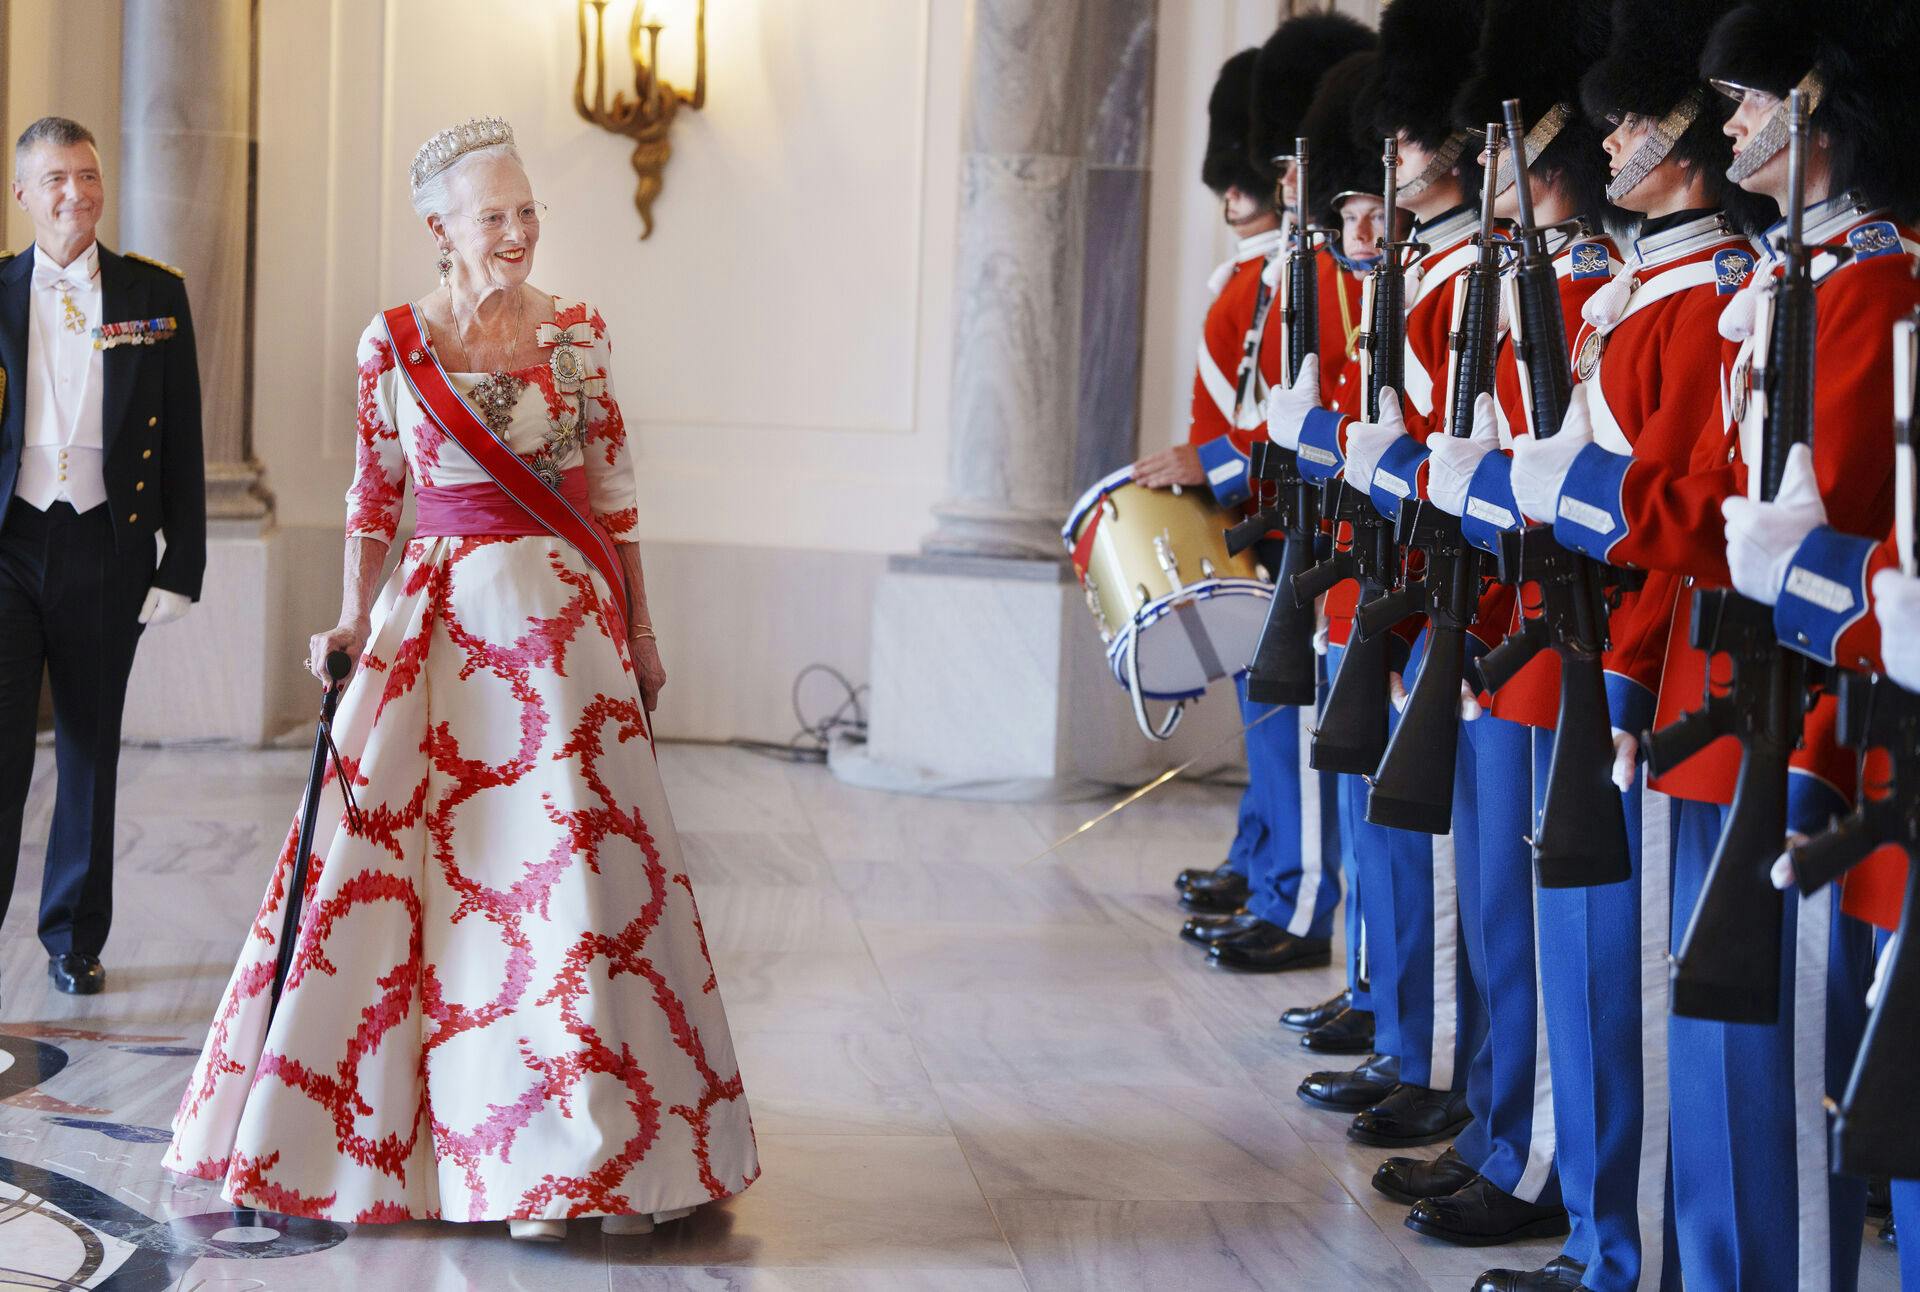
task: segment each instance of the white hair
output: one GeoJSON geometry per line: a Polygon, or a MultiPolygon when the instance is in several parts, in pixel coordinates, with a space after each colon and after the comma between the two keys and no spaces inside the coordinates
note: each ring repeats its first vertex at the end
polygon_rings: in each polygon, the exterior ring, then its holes
{"type": "Polygon", "coordinates": [[[452,163],[431,177],[411,193],[411,204],[414,210],[423,220],[435,215],[445,216],[451,211],[450,180],[454,173],[476,160],[490,158],[509,158],[524,169],[524,164],[515,146],[511,142],[480,147],[463,154],[452,163]]]}

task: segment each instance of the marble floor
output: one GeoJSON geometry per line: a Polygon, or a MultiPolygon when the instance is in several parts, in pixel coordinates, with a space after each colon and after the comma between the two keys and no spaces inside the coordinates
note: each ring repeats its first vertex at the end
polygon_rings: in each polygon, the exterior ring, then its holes
{"type": "MultiPolygon", "coordinates": [[[[664,746],[660,756],[738,1046],[766,1173],[746,1195],[644,1238],[608,1238],[586,1222],[555,1248],[511,1244],[500,1225],[341,1226],[229,1211],[205,1184],[166,1177],[159,1166],[166,1127],[299,792],[304,754],[128,750],[123,765],[116,930],[108,950],[110,992],[90,999],[53,994],[31,928],[38,865],[26,864],[0,954],[0,1287],[256,1292],[331,1289],[727,1290],[731,1292],[962,1292],[1401,1288],[1463,1290],[1488,1263],[1540,1264],[1556,1245],[1473,1252],[1421,1239],[1367,1182],[1382,1152],[1348,1144],[1340,1120],[1301,1105],[1292,1090],[1312,1064],[1273,1020],[1279,1008],[1332,993],[1334,970],[1249,978],[1211,972],[1179,941],[1169,879],[1179,866],[1216,862],[1234,818],[1230,790],[1176,784],[1044,858],[1035,856],[1090,815],[1088,805],[987,805],[887,796],[843,787],[822,770],[711,747],[664,746]]],[[[42,757],[29,810],[27,856],[38,857],[50,811],[50,761],[42,757]]],[[[1869,1240],[1861,1287],[1877,1292],[1898,1286],[1891,1252],[1869,1240]]]]}

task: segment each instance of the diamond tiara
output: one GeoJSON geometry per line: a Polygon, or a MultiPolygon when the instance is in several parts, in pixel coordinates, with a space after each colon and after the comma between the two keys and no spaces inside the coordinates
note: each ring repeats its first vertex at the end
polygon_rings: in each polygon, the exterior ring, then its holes
{"type": "Polygon", "coordinates": [[[417,152],[410,168],[411,187],[415,191],[466,153],[482,148],[499,145],[513,146],[514,140],[512,128],[504,118],[496,116],[472,119],[437,133],[426,141],[417,152]]]}

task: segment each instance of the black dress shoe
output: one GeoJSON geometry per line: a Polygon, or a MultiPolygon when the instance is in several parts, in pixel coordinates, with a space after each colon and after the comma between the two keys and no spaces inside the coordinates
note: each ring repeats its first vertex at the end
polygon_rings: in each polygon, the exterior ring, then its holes
{"type": "Polygon", "coordinates": [[[1308,1051],[1321,1054],[1364,1054],[1372,1051],[1375,1032],[1375,1019],[1371,1011],[1349,1009],[1301,1038],[1301,1046],[1308,1051]]]}
{"type": "Polygon", "coordinates": [[[1222,867],[1217,871],[1194,877],[1189,883],[1179,900],[1182,906],[1196,913],[1228,914],[1237,912],[1244,907],[1250,894],[1250,886],[1245,876],[1222,867]]]}
{"type": "Polygon", "coordinates": [[[1298,1032],[1312,1032],[1352,1006],[1352,995],[1350,990],[1344,990],[1335,996],[1315,1005],[1295,1007],[1285,1010],[1279,1019],[1281,1026],[1298,1032]]]}
{"type": "Polygon", "coordinates": [[[1460,1246],[1492,1246],[1533,1238],[1561,1236],[1569,1233],[1569,1219],[1564,1207],[1524,1202],[1480,1177],[1450,1196],[1424,1199],[1414,1204],[1406,1220],[1407,1227],[1426,1236],[1460,1246]]]}
{"type": "Polygon", "coordinates": [[[1484,1272],[1474,1285],[1474,1292],[1580,1292],[1586,1265],[1565,1255],[1555,1258],[1537,1271],[1495,1269],[1484,1272]]]}
{"type": "Polygon", "coordinates": [[[1332,961],[1330,939],[1297,937],[1280,926],[1260,920],[1256,926],[1229,938],[1215,942],[1208,953],[1212,962],[1229,970],[1248,973],[1271,973],[1307,967],[1326,966],[1332,961]]]}
{"type": "Polygon", "coordinates": [[[1179,933],[1182,939],[1203,947],[1210,947],[1217,941],[1235,936],[1263,923],[1258,917],[1242,912],[1238,914],[1193,916],[1184,921],[1179,933]]]}
{"type": "Polygon", "coordinates": [[[1462,1159],[1454,1148],[1450,1147],[1438,1158],[1389,1157],[1377,1168],[1371,1183],[1378,1192],[1406,1206],[1426,1198],[1451,1195],[1477,1178],[1477,1173],[1462,1159]]]}
{"type": "Polygon", "coordinates": [[[1464,1091],[1446,1091],[1410,1085],[1400,1085],[1381,1101],[1356,1115],[1347,1137],[1355,1142],[1384,1147],[1414,1147],[1451,1139],[1471,1120],[1464,1091]]]}
{"type": "Polygon", "coordinates": [[[1178,892],[1184,893],[1192,883],[1231,873],[1231,863],[1224,863],[1214,868],[1204,868],[1192,867],[1181,870],[1174,881],[1174,886],[1178,892]]]}
{"type": "Polygon", "coordinates": [[[1297,1088],[1298,1097],[1310,1105],[1338,1112],[1351,1112],[1375,1106],[1398,1086],[1399,1060],[1395,1056],[1375,1055],[1353,1070],[1313,1072],[1297,1088]]]}
{"type": "Polygon", "coordinates": [[[49,976],[57,990],[65,994],[84,995],[98,994],[104,989],[105,977],[103,965],[97,956],[70,952],[49,957],[49,976]]]}

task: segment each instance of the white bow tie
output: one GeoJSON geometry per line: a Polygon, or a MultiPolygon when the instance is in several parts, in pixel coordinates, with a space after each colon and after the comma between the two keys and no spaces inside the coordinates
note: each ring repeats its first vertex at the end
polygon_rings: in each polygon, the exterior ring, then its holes
{"type": "Polygon", "coordinates": [[[84,290],[90,285],[94,275],[89,273],[84,256],[65,266],[58,266],[36,255],[32,278],[32,284],[35,290],[48,289],[70,292],[84,290]]]}

